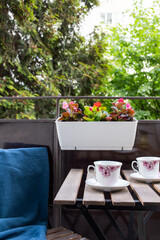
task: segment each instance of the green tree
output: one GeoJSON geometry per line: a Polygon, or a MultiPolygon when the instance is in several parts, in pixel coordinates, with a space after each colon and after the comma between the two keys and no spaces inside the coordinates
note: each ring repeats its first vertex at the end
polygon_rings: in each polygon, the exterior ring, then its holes
{"type": "MultiPolygon", "coordinates": [[[[105,50],[104,35],[93,32],[89,40],[86,41],[79,33],[80,24],[86,15],[93,7],[98,5],[99,0],[53,0],[1,0],[0,3],[0,90],[0,96],[50,96],[59,94],[64,95],[89,95],[96,92],[97,86],[101,89],[103,82],[106,78],[107,65],[103,58],[103,55],[105,50]]],[[[50,114],[54,106],[54,101],[35,102],[30,101],[20,102],[11,102],[5,101],[0,103],[1,109],[0,111],[1,117],[15,118],[42,117],[46,114],[50,114]]]]}
{"type": "MultiPolygon", "coordinates": [[[[110,60],[109,75],[110,83],[109,94],[113,95],[134,96],[160,96],[160,24],[160,5],[159,1],[155,1],[153,7],[148,9],[145,9],[141,1],[136,1],[134,8],[130,15],[132,22],[128,27],[117,26],[112,28],[108,29],[108,33],[106,37],[107,47],[107,56],[110,60]]],[[[135,109],[137,109],[137,117],[142,118],[159,118],[160,114],[160,102],[156,101],[147,101],[137,100],[131,105],[135,104],[135,109]]]]}
{"type": "MultiPolygon", "coordinates": [[[[1,96],[43,96],[58,93],[53,81],[53,69],[51,59],[51,55],[48,48],[44,43],[43,39],[44,35],[52,45],[59,35],[59,32],[52,29],[57,23],[57,18],[51,13],[48,1],[31,0],[27,1],[17,0],[13,1],[7,0],[1,0],[0,5],[0,33],[1,31],[0,40],[0,92],[1,96]],[[49,24],[51,24],[51,28],[49,24]]],[[[24,101],[12,102],[4,101],[6,102],[1,102],[1,118],[6,117],[11,117],[15,118],[20,117],[24,118],[29,115],[31,119],[35,117],[34,105],[33,102],[24,101]]]]}

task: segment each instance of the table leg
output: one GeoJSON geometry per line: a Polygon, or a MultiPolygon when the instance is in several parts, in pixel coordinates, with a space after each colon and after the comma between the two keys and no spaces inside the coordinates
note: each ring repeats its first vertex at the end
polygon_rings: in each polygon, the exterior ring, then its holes
{"type": "Polygon", "coordinates": [[[143,214],[143,211],[137,211],[137,215],[138,225],[139,239],[140,240],[146,240],[145,226],[143,214]]]}
{"type": "Polygon", "coordinates": [[[126,240],[126,238],[123,232],[118,224],[115,220],[114,218],[109,211],[110,210],[106,210],[105,208],[105,212],[107,216],[111,222],[117,232],[119,237],[123,240],[126,240]]]}
{"type": "MultiPolygon", "coordinates": [[[[144,222],[145,226],[146,224],[150,219],[152,216],[154,212],[155,211],[148,211],[148,212],[144,218],[144,222]]],[[[137,237],[139,233],[138,230],[137,230],[135,234],[133,239],[137,239],[135,238],[137,237]]],[[[127,239],[130,240],[130,238],[127,239]]]]}
{"type": "Polygon", "coordinates": [[[129,224],[128,231],[127,240],[131,240],[134,239],[133,229],[134,221],[135,212],[133,211],[131,211],[130,214],[129,224]]]}
{"type": "Polygon", "coordinates": [[[84,205],[80,204],[78,204],[77,207],[78,207],[85,218],[90,225],[92,229],[95,233],[99,240],[108,240],[107,238],[101,230],[98,225],[93,218],[86,207],[84,205]]]}

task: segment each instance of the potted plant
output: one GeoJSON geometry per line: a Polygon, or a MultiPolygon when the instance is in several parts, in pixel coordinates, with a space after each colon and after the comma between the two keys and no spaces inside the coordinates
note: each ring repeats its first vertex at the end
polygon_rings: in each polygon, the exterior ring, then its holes
{"type": "Polygon", "coordinates": [[[56,120],[56,124],[59,142],[62,150],[123,150],[132,150],[134,143],[136,134],[137,124],[138,121],[134,118],[135,112],[132,106],[121,98],[112,104],[110,113],[105,106],[102,106],[100,102],[96,102],[93,106],[84,106],[84,110],[80,110],[78,103],[72,101],[68,102],[64,101],[62,107],[64,111],[59,119],[56,120]]]}

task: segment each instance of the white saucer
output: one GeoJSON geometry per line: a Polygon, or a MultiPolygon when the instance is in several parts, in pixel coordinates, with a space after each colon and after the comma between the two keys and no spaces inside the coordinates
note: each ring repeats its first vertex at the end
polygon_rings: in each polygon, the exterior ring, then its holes
{"type": "Polygon", "coordinates": [[[158,177],[152,178],[146,178],[141,175],[138,173],[134,173],[130,174],[131,177],[136,180],[143,182],[149,183],[156,182],[160,182],[160,174],[158,177]]]}
{"type": "Polygon", "coordinates": [[[106,186],[102,185],[94,178],[90,178],[86,180],[86,184],[92,187],[97,190],[106,191],[108,192],[112,191],[116,191],[121,189],[130,185],[131,184],[127,181],[122,179],[119,179],[117,183],[111,186],[106,186]]]}

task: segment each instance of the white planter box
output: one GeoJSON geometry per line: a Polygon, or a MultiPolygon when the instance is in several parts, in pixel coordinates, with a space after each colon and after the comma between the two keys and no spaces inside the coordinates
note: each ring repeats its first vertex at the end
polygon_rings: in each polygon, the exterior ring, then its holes
{"type": "Polygon", "coordinates": [[[135,118],[134,121],[118,122],[108,122],[110,121],[104,122],[65,122],[56,120],[56,124],[58,137],[60,146],[62,150],[123,150],[132,150],[134,143],[136,134],[137,124],[138,122],[135,118]]]}

